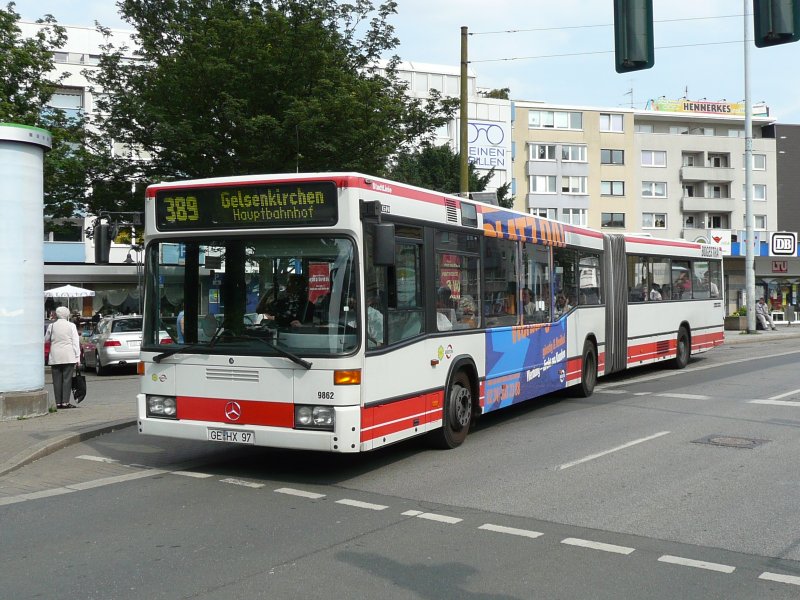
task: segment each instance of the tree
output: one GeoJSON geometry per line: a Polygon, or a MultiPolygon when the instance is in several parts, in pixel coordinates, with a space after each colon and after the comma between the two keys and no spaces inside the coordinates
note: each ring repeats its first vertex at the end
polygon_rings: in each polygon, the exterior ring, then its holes
{"type": "MultiPolygon", "coordinates": [[[[424,144],[420,149],[399,154],[395,159],[389,174],[391,179],[413,185],[446,193],[457,193],[460,188],[460,157],[448,145],[436,146],[429,144],[424,144]]],[[[478,175],[474,166],[471,162],[468,166],[469,172],[469,191],[481,191],[485,190],[494,173],[494,169],[485,175],[478,175]]]]}
{"type": "Polygon", "coordinates": [[[43,26],[34,38],[23,38],[18,23],[20,16],[14,9],[15,5],[12,1],[3,10],[0,6],[0,121],[4,121],[35,126],[43,125],[42,112],[60,81],[60,77],[52,80],[49,75],[53,68],[54,51],[62,47],[66,40],[65,28],[58,26],[51,14],[36,21],[43,26]]]}
{"type": "Polygon", "coordinates": [[[121,15],[135,30],[134,62],[123,58],[126,48],[107,45],[92,83],[105,90],[97,102],[101,114],[96,123],[106,137],[146,153],[148,161],[117,159],[117,166],[129,177],[146,180],[297,171],[357,170],[382,176],[390,157],[428,137],[452,116],[455,104],[436,95],[425,101],[410,98],[396,74],[397,56],[380,72],[376,67],[379,59],[399,43],[386,19],[395,12],[396,2],[385,2],[376,9],[370,0],[342,3],[332,0],[226,0],[153,2],[148,0],[119,0],[121,15]]]}
{"type": "Polygon", "coordinates": [[[484,97],[489,98],[498,99],[509,100],[510,92],[510,88],[506,87],[507,88],[494,89],[481,93],[484,97]]]}

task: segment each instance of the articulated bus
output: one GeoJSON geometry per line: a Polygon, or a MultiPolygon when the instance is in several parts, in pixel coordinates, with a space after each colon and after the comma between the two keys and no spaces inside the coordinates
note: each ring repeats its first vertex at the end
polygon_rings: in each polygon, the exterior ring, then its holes
{"type": "Polygon", "coordinates": [[[231,177],[165,183],[149,186],[146,195],[145,303],[138,422],[140,433],[197,440],[336,452],[368,451],[425,433],[440,448],[459,447],[477,416],[569,387],[579,396],[591,396],[599,376],[662,360],[683,369],[693,355],[723,343],[722,266],[719,248],[678,240],[604,233],[356,173],[319,173],[231,177]]]}

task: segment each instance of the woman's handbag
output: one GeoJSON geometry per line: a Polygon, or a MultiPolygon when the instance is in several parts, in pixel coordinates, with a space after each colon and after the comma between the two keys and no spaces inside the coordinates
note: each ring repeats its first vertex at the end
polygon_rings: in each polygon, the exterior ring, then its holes
{"type": "Polygon", "coordinates": [[[79,367],[77,367],[72,379],[72,391],[76,403],[81,403],[86,396],[87,391],[86,380],[85,376],[80,372],[79,367]]]}

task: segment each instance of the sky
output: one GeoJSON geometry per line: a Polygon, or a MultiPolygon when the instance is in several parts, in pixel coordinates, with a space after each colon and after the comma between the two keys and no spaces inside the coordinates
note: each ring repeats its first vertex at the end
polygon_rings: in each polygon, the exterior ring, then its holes
{"type": "MultiPolygon", "coordinates": [[[[739,101],[745,98],[744,67],[744,11],[752,12],[752,0],[654,0],[655,66],[648,70],[618,75],[614,69],[613,0],[398,0],[397,14],[388,19],[401,43],[395,52],[404,61],[449,65],[458,69],[461,53],[461,26],[468,27],[468,57],[479,88],[509,88],[513,100],[538,101],[579,106],[644,108],[648,99],[660,97],[739,101]]],[[[756,49],[751,40],[749,78],[752,103],[766,102],[772,117],[783,123],[800,124],[800,77],[796,76],[800,54],[800,42],[763,49],[756,49]]],[[[16,0],[16,10],[24,20],[34,20],[50,13],[63,25],[92,26],[95,20],[107,27],[129,29],[118,14],[113,0],[16,0]]],[[[749,36],[752,41],[752,16],[748,16],[749,36]]]]}

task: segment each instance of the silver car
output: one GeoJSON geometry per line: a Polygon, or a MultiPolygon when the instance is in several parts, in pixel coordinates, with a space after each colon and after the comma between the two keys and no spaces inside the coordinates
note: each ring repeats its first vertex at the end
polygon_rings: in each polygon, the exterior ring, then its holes
{"type": "Polygon", "coordinates": [[[113,366],[136,365],[140,360],[139,356],[142,337],[142,316],[126,316],[120,315],[104,318],[99,322],[93,334],[83,344],[83,355],[84,365],[89,368],[94,368],[98,375],[103,375],[113,366]]]}

